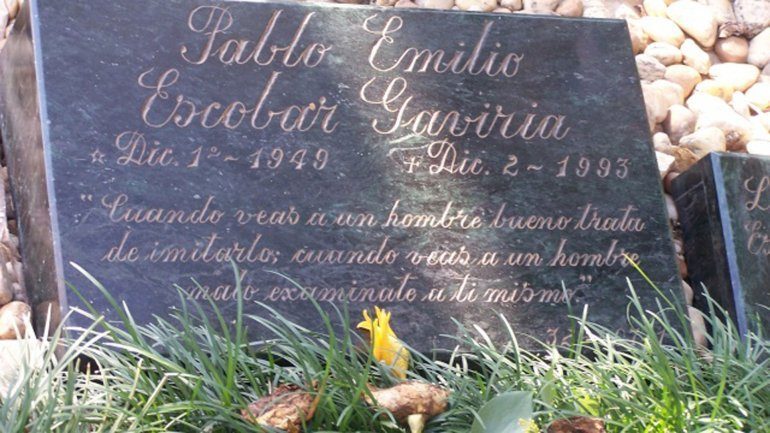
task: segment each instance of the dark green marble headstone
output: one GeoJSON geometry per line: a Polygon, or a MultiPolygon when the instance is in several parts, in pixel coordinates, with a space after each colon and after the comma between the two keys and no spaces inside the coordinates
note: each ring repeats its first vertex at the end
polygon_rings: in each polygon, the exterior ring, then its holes
{"type": "Polygon", "coordinates": [[[174,283],[202,302],[211,297],[227,315],[235,310],[231,259],[242,269],[247,312],[260,312],[259,301],[316,330],[322,326],[310,303],[286,279],[266,271],[279,271],[300,283],[325,305],[348,303],[353,314],[376,305],[392,310],[396,332],[420,350],[454,345],[439,335],[455,331],[451,318],[483,328],[495,339],[506,336],[496,314],[503,313],[528,347],[527,333],[550,342],[568,338],[568,303],[578,315],[587,305],[590,318],[612,329],[625,329],[630,277],[645,304],[653,307],[655,294],[624,259],[624,252],[635,258],[664,290],[680,288],[632,50],[624,22],[323,5],[165,0],[53,1],[27,0],[27,15],[19,21],[0,59],[3,90],[2,131],[8,154],[27,269],[38,314],[51,305],[59,312],[80,304],[63,282],[75,284],[98,310],[115,315],[94,288],[69,263],[76,262],[97,277],[143,323],[179,304],[174,283]]]}
{"type": "Polygon", "coordinates": [[[770,158],[730,153],[713,153],[674,180],[672,187],[684,234],[686,258],[691,279],[696,286],[705,285],[712,297],[728,310],[743,335],[750,331],[757,332],[761,321],[764,335],[770,336],[770,158]]]}

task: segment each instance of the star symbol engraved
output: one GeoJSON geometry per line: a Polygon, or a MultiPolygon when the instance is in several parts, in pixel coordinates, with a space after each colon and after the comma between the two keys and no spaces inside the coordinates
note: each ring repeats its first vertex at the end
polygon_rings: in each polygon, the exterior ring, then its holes
{"type": "Polygon", "coordinates": [[[106,155],[99,150],[97,149],[90,153],[91,161],[91,163],[98,163],[103,165],[105,164],[104,159],[106,155]]]}

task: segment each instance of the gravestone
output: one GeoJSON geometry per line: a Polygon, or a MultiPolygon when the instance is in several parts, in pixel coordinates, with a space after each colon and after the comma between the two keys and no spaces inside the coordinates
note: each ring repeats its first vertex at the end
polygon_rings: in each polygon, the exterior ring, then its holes
{"type": "MultiPolygon", "coordinates": [[[[676,178],[672,186],[683,230],[686,256],[690,278],[697,288],[704,284],[710,295],[728,311],[743,335],[750,331],[758,332],[760,322],[765,336],[770,335],[770,237],[770,158],[730,153],[713,153],[676,178]]],[[[704,299],[699,299],[700,308],[705,308],[704,299]]]]}
{"type": "Polygon", "coordinates": [[[179,305],[177,284],[192,301],[214,301],[226,315],[235,311],[237,295],[230,261],[239,266],[247,312],[258,313],[262,302],[314,330],[322,326],[306,295],[313,295],[326,308],[346,304],[355,315],[374,304],[393,311],[395,331],[420,351],[455,345],[441,335],[455,331],[451,318],[484,328],[495,340],[506,335],[495,313],[506,315],[515,331],[555,343],[569,337],[569,311],[580,314],[586,305],[591,319],[612,329],[625,330],[630,277],[645,305],[653,306],[655,295],[623,256],[634,258],[664,290],[679,290],[680,285],[634,60],[625,22],[302,4],[145,0],[44,2],[28,0],[28,17],[20,20],[2,55],[3,130],[19,218],[28,282],[39,319],[49,306],[60,312],[82,303],[63,283],[72,283],[96,309],[116,317],[101,295],[70,263],[77,263],[101,281],[142,323],[179,305]],[[307,290],[301,291],[284,277],[290,277],[307,290]]]}

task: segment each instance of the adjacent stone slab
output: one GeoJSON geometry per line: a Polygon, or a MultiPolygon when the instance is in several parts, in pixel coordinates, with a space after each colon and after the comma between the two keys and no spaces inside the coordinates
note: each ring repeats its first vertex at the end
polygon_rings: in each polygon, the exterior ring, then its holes
{"type": "Polygon", "coordinates": [[[456,330],[450,318],[486,329],[494,339],[506,337],[496,313],[506,315],[515,331],[555,343],[568,338],[569,314],[589,307],[589,318],[613,329],[626,329],[627,277],[632,279],[645,305],[653,306],[655,295],[623,257],[636,258],[662,288],[678,291],[680,287],[631,46],[624,22],[318,5],[144,0],[43,2],[32,0],[2,54],[3,124],[27,270],[38,320],[49,307],[60,313],[81,303],[63,283],[75,285],[93,307],[115,317],[102,296],[70,263],[78,263],[100,280],[142,323],[179,305],[175,283],[196,301],[214,300],[227,316],[236,308],[231,260],[241,268],[247,312],[264,313],[258,301],[315,330],[323,327],[305,294],[276,272],[292,278],[325,305],[348,303],[353,314],[376,305],[391,309],[397,333],[421,351],[455,344],[438,336],[456,330]]]}
{"type": "MultiPolygon", "coordinates": [[[[759,330],[757,317],[763,322],[764,336],[770,334],[770,260],[770,158],[730,153],[712,153],[690,169],[676,178],[672,185],[684,234],[686,259],[691,280],[696,286],[705,285],[711,296],[727,309],[742,333],[759,330]]],[[[696,295],[696,303],[704,304],[696,295]]]]}

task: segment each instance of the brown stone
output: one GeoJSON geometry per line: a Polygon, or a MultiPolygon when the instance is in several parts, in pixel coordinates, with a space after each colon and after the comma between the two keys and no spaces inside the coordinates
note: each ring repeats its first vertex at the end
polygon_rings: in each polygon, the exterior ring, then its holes
{"type": "Polygon", "coordinates": [[[713,126],[699,129],[688,135],[681,138],[679,145],[684,148],[691,150],[698,158],[703,158],[711,152],[724,152],[726,149],[726,139],[722,130],[713,126]]]}
{"type": "Polygon", "coordinates": [[[685,171],[693,165],[698,161],[698,157],[690,150],[682,147],[674,146],[672,148],[671,155],[675,157],[675,161],[670,170],[681,173],[685,171]]]}
{"type": "Polygon", "coordinates": [[[693,338],[696,344],[701,347],[707,347],[707,330],[703,314],[701,311],[694,307],[688,306],[687,308],[693,334],[693,338]]]}
{"type": "Polygon", "coordinates": [[[682,280],[682,291],[687,305],[689,306],[693,304],[694,294],[692,287],[686,282],[682,280]]]}
{"type": "Polygon", "coordinates": [[[523,4],[522,0],[501,0],[499,5],[513,11],[521,10],[523,8],[523,4]]]}
{"type": "Polygon", "coordinates": [[[685,97],[689,96],[697,84],[701,82],[701,76],[694,68],[684,65],[676,64],[668,67],[665,72],[664,77],[667,80],[679,84],[683,89],[685,97]]]}
{"type": "Polygon", "coordinates": [[[14,297],[11,282],[5,277],[5,273],[0,273],[0,306],[6,305],[12,301],[14,297]]]}
{"type": "Polygon", "coordinates": [[[558,6],[555,11],[558,15],[569,17],[581,17],[583,13],[584,8],[582,0],[562,0],[558,6]]]}
{"type": "Polygon", "coordinates": [[[395,7],[400,8],[416,8],[419,6],[410,0],[398,0],[398,1],[395,5],[395,7]]]}
{"type": "Polygon", "coordinates": [[[298,433],[302,431],[303,424],[312,418],[315,410],[314,397],[311,393],[303,390],[292,384],[278,386],[270,395],[261,398],[255,402],[249,404],[247,408],[241,411],[243,418],[250,423],[264,427],[270,427],[286,431],[288,433],[298,433]]]}
{"type": "Polygon", "coordinates": [[[651,82],[660,79],[664,78],[666,71],[666,67],[657,59],[646,54],[640,54],[635,56],[635,60],[639,76],[642,81],[647,81],[651,82]]]}
{"type": "Polygon", "coordinates": [[[715,45],[715,51],[719,58],[724,62],[745,62],[747,59],[749,51],[749,45],[745,38],[734,36],[718,40],[715,45]]]}
{"type": "Polygon", "coordinates": [[[422,8],[439,9],[450,10],[454,5],[454,0],[416,0],[415,2],[418,6],[422,8]]]}
{"type": "Polygon", "coordinates": [[[672,143],[677,144],[682,137],[693,132],[696,124],[697,118],[695,114],[685,106],[676,104],[670,107],[668,111],[667,116],[664,120],[663,125],[663,129],[668,135],[672,143]]]}
{"type": "Polygon", "coordinates": [[[629,19],[631,20],[626,20],[632,44],[632,47],[634,54],[638,54],[644,51],[644,50],[649,43],[651,38],[647,35],[644,31],[639,20],[633,20],[629,19]]]}
{"type": "Polygon", "coordinates": [[[16,339],[18,330],[18,336],[24,336],[26,329],[26,324],[30,319],[31,308],[26,304],[18,301],[14,301],[0,308],[0,340],[7,339],[16,339]]]}
{"type": "Polygon", "coordinates": [[[561,419],[553,421],[547,430],[547,433],[606,433],[604,421],[602,419],[579,416],[566,419],[561,419]]]}

